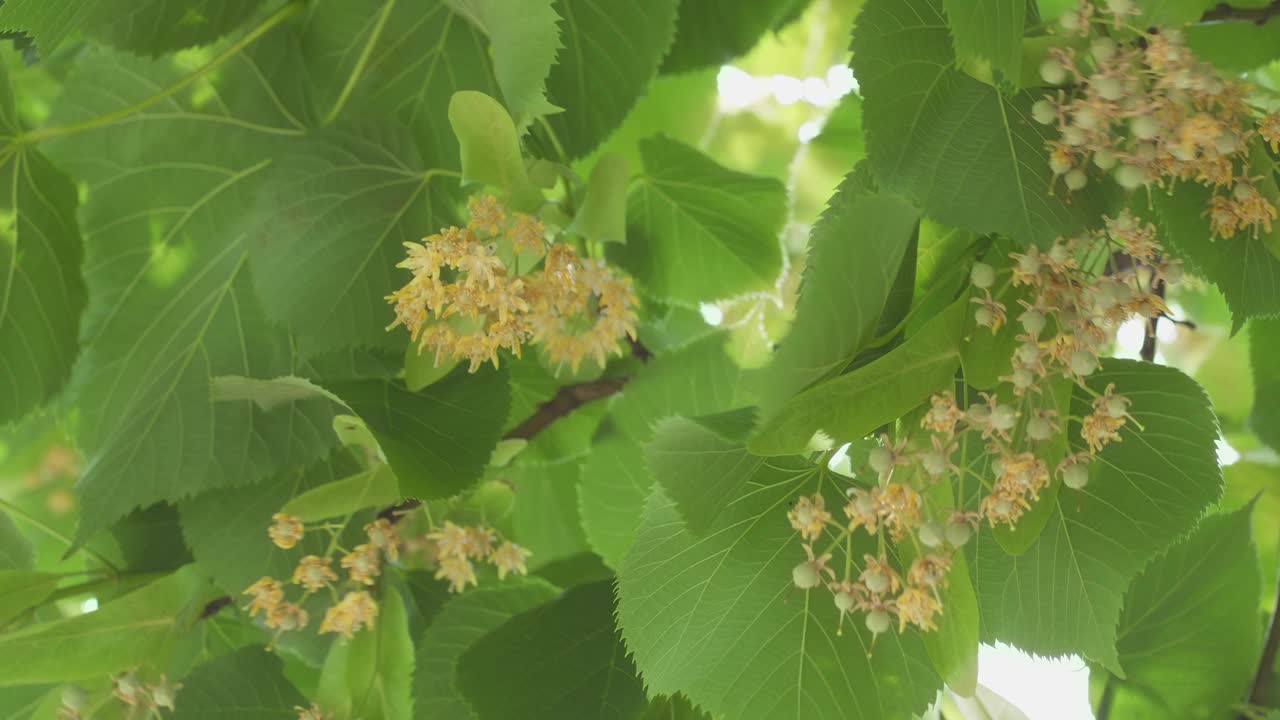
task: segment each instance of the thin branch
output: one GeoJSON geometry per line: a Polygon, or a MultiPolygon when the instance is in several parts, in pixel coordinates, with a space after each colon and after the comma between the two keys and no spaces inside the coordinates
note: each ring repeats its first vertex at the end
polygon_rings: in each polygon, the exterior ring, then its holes
{"type": "Polygon", "coordinates": [[[1200,19],[1200,23],[1226,22],[1224,21],[1251,22],[1258,25],[1263,25],[1273,18],[1280,17],[1280,0],[1275,0],[1263,8],[1237,8],[1226,3],[1222,3],[1204,13],[1200,19]]]}
{"type": "MultiPolygon", "coordinates": [[[[1157,336],[1158,324],[1163,314],[1155,314],[1148,320],[1145,328],[1144,339],[1140,352],[1141,359],[1147,362],[1154,362],[1157,349],[1157,336]]],[[[1163,280],[1155,280],[1152,293],[1163,300],[1165,296],[1166,287],[1163,280]]]]}
{"type": "Polygon", "coordinates": [[[1276,596],[1261,655],[1248,697],[1248,703],[1252,705],[1263,705],[1269,693],[1269,685],[1273,675],[1278,652],[1280,652],[1280,583],[1277,583],[1276,596]]]}
{"type": "Polygon", "coordinates": [[[505,435],[504,439],[531,439],[555,421],[590,402],[608,397],[620,391],[629,378],[625,377],[602,378],[594,381],[561,387],[551,399],[541,404],[536,412],[505,435]]]}

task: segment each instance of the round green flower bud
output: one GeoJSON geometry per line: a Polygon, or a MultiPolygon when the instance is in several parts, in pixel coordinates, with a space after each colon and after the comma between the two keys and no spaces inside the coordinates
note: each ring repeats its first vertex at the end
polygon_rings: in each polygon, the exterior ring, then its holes
{"type": "Polygon", "coordinates": [[[1108,62],[1115,56],[1117,49],[1117,45],[1113,39],[1104,36],[1095,38],[1090,45],[1090,53],[1096,62],[1102,64],[1108,62]]]}
{"type": "Polygon", "coordinates": [[[1069,364],[1072,372],[1081,376],[1087,376],[1093,373],[1097,369],[1098,363],[1097,359],[1095,355],[1086,351],[1076,351],[1071,355],[1069,364]]]}
{"type": "Polygon", "coordinates": [[[989,265],[982,262],[977,262],[972,266],[970,277],[972,283],[977,287],[983,289],[989,288],[994,284],[995,278],[995,270],[989,265]]]}
{"type": "Polygon", "coordinates": [[[1053,124],[1057,119],[1057,111],[1055,103],[1048,99],[1041,99],[1032,104],[1031,110],[1032,116],[1035,121],[1041,124],[1048,125],[1053,124]]]}
{"type": "Polygon", "coordinates": [[[855,607],[855,599],[849,592],[841,591],[834,595],[834,602],[837,608],[841,612],[849,612],[855,607]]]}
{"type": "Polygon", "coordinates": [[[944,531],[941,525],[935,521],[931,521],[922,525],[918,531],[918,536],[922,544],[929,548],[935,548],[941,546],[944,541],[944,531]]]}
{"type": "Polygon", "coordinates": [[[1047,320],[1043,313],[1035,310],[1026,310],[1020,317],[1020,321],[1024,329],[1028,333],[1033,336],[1037,336],[1046,328],[1047,320]]]}
{"type": "Polygon", "coordinates": [[[1059,85],[1066,81],[1067,75],[1066,69],[1059,61],[1052,59],[1047,59],[1040,64],[1040,74],[1043,80],[1050,85],[1059,85]]]}
{"type": "Polygon", "coordinates": [[[1053,427],[1051,422],[1047,418],[1038,417],[1030,420],[1027,425],[1026,430],[1029,437],[1034,440],[1047,440],[1053,433],[1053,427]]]}
{"type": "Polygon", "coordinates": [[[881,610],[876,610],[869,613],[866,618],[865,623],[868,630],[877,635],[887,631],[891,625],[891,619],[887,611],[881,610]]]}
{"type": "Polygon", "coordinates": [[[1160,133],[1160,126],[1158,121],[1153,117],[1149,115],[1141,115],[1133,117],[1130,121],[1130,131],[1133,136],[1140,140],[1148,140],[1153,139],[1160,133]]]}
{"type": "Polygon", "coordinates": [[[888,591],[891,585],[890,578],[883,574],[879,573],[869,573],[863,578],[865,585],[870,592],[874,594],[882,594],[888,591]]]}
{"type": "Polygon", "coordinates": [[[1086,486],[1089,478],[1088,467],[1082,463],[1074,463],[1066,467],[1063,471],[1063,481],[1066,486],[1072,489],[1079,490],[1086,486]]]}
{"type": "Polygon", "coordinates": [[[945,530],[946,539],[948,543],[955,547],[959,547],[965,545],[971,537],[972,533],[972,528],[969,523],[962,520],[953,519],[947,523],[945,530]]]}
{"type": "Polygon", "coordinates": [[[1099,149],[1093,154],[1092,159],[1095,166],[1103,170],[1109,170],[1115,167],[1118,161],[1117,157],[1112,151],[1105,149],[1099,149]]]}
{"type": "Polygon", "coordinates": [[[1064,177],[1064,181],[1068,189],[1074,191],[1080,190],[1087,185],[1087,176],[1083,170],[1076,168],[1066,173],[1064,177]]]}
{"type": "Polygon", "coordinates": [[[812,589],[820,584],[821,580],[820,573],[813,563],[809,562],[804,562],[794,567],[792,572],[793,582],[797,588],[804,590],[812,589]]]}
{"type": "Polygon", "coordinates": [[[868,455],[868,463],[873,470],[878,473],[883,473],[887,471],[892,467],[893,461],[892,453],[887,448],[881,447],[876,447],[871,450],[868,455]]]}
{"type": "Polygon", "coordinates": [[[1141,168],[1125,164],[1116,168],[1114,175],[1116,182],[1123,188],[1130,190],[1136,189],[1145,183],[1146,175],[1145,171],[1141,168]]]}

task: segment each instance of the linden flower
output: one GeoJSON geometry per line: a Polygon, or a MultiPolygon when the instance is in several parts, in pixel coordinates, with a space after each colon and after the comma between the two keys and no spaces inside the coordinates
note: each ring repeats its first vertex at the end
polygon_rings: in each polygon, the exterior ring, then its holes
{"type": "Polygon", "coordinates": [[[850,488],[847,492],[851,500],[844,508],[844,512],[849,521],[849,528],[851,532],[861,526],[866,528],[868,534],[873,535],[878,531],[879,519],[876,497],[877,489],[870,492],[857,488],[850,488]]]}
{"type": "Polygon", "coordinates": [[[183,687],[183,683],[171,683],[167,680],[166,676],[162,674],[158,683],[151,687],[151,701],[155,708],[163,708],[173,711],[175,708],[175,700],[177,692],[183,687]]]}
{"type": "Polygon", "coordinates": [[[332,714],[322,709],[317,705],[313,703],[310,707],[306,708],[299,706],[292,707],[298,714],[297,720],[332,720],[333,716],[332,714]]]}
{"type": "Polygon", "coordinates": [[[496,567],[500,580],[505,579],[506,575],[512,573],[523,575],[527,575],[526,559],[531,555],[530,551],[506,540],[492,554],[490,560],[496,567]]]}
{"type": "Polygon", "coordinates": [[[812,541],[822,536],[826,526],[832,519],[831,514],[825,510],[825,500],[821,495],[815,494],[812,498],[805,496],[800,497],[796,502],[794,507],[787,514],[791,526],[800,533],[803,540],[812,541]]]}
{"type": "Polygon", "coordinates": [[[253,596],[251,602],[245,607],[250,613],[251,618],[256,616],[259,611],[270,612],[271,608],[283,601],[284,593],[283,584],[273,578],[264,576],[244,590],[241,594],[253,596]]]}
{"type": "Polygon", "coordinates": [[[479,585],[471,561],[464,556],[456,555],[450,555],[442,558],[435,574],[435,579],[446,579],[449,584],[449,592],[461,593],[469,582],[473,586],[479,585]]]}
{"type": "Polygon", "coordinates": [[[295,569],[292,578],[293,582],[303,587],[309,592],[315,592],[329,585],[338,579],[337,575],[331,568],[331,559],[314,555],[304,556],[295,569]]]}
{"type": "Polygon", "coordinates": [[[895,542],[901,540],[913,529],[920,524],[921,497],[915,490],[905,484],[892,482],[885,485],[877,495],[879,514],[895,542]]]}
{"type": "Polygon", "coordinates": [[[273,523],[268,530],[268,534],[272,542],[279,548],[288,549],[294,548],[304,535],[304,527],[300,518],[286,513],[277,513],[272,516],[273,523]]]}
{"type": "Polygon", "coordinates": [[[921,422],[921,427],[930,431],[944,434],[949,437],[954,435],[956,426],[964,417],[964,413],[958,406],[952,393],[948,392],[934,395],[930,398],[931,406],[921,422]]]}
{"type": "Polygon", "coordinates": [[[877,597],[898,592],[901,586],[901,578],[886,558],[864,555],[864,569],[859,576],[860,583],[873,596],[877,597]]]}
{"type": "Polygon", "coordinates": [[[380,557],[377,548],[370,544],[362,544],[357,546],[340,560],[341,567],[347,570],[352,580],[367,585],[374,585],[375,579],[380,573],[380,557]]]}
{"type": "Polygon", "coordinates": [[[470,558],[482,559],[488,557],[493,551],[492,545],[497,539],[492,529],[482,526],[467,527],[465,531],[466,536],[463,546],[463,553],[470,558]]]}
{"type": "Polygon", "coordinates": [[[472,219],[468,226],[471,230],[490,235],[497,235],[502,229],[506,222],[506,213],[504,208],[492,194],[485,194],[470,197],[467,206],[472,219]]]}
{"type": "Polygon", "coordinates": [[[309,623],[309,614],[298,605],[288,602],[282,602],[270,608],[264,621],[267,627],[282,631],[300,630],[309,623]]]}
{"type": "Polygon", "coordinates": [[[135,671],[131,670],[125,673],[111,676],[113,687],[112,695],[127,705],[134,706],[138,705],[142,690],[135,671]]]}
{"type": "Polygon", "coordinates": [[[336,604],[327,610],[320,627],[320,633],[338,633],[347,639],[351,639],[355,633],[366,627],[372,627],[378,613],[378,608],[376,603],[367,591],[349,592],[336,604]]]}
{"type": "Polygon", "coordinates": [[[951,559],[934,553],[917,558],[908,571],[907,580],[910,585],[932,588],[943,587],[947,586],[947,575],[951,566],[951,559]]]}
{"type": "Polygon", "coordinates": [[[544,248],[545,227],[541,221],[534,217],[523,213],[516,213],[514,222],[510,232],[510,236],[516,248],[541,253],[544,248]]]}
{"type": "Polygon", "coordinates": [[[382,518],[366,525],[364,530],[372,545],[386,553],[387,557],[393,561],[398,560],[400,539],[394,525],[388,519],[382,518]]]}
{"type": "Polygon", "coordinates": [[[1280,112],[1267,114],[1258,124],[1258,130],[1259,134],[1269,145],[1273,152],[1280,153],[1280,112]]]}
{"type": "Polygon", "coordinates": [[[447,520],[441,529],[435,530],[427,534],[427,538],[435,543],[437,557],[465,556],[469,540],[466,528],[457,525],[447,520]]]}
{"type": "Polygon", "coordinates": [[[917,625],[921,630],[928,631],[937,629],[933,619],[941,610],[941,605],[932,593],[916,587],[907,587],[896,600],[896,607],[899,618],[899,632],[903,631],[908,624],[917,625]]]}

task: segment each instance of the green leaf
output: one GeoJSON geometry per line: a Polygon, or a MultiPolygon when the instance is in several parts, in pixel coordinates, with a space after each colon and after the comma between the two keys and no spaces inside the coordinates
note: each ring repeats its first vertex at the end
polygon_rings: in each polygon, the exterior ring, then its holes
{"type": "Polygon", "coordinates": [[[1213,192],[1197,184],[1182,182],[1177,185],[1174,194],[1154,193],[1153,202],[1160,224],[1161,236],[1172,252],[1188,262],[1191,270],[1212,282],[1222,291],[1232,312],[1234,330],[1238,330],[1249,317],[1280,314],[1280,260],[1268,248],[1268,243],[1280,242],[1280,225],[1256,238],[1246,230],[1229,239],[1213,239],[1208,218],[1204,214],[1213,192]]]}
{"type": "Polygon", "coordinates": [[[564,108],[564,112],[545,118],[552,136],[569,159],[580,158],[588,154],[616,129],[645,92],[671,42],[675,29],[675,16],[678,0],[625,0],[603,3],[598,0],[555,0],[555,11],[563,19],[561,37],[563,45],[546,81],[550,102],[564,108]]]}
{"type": "Polygon", "coordinates": [[[1102,209],[1096,191],[1052,194],[1044,130],[1030,119],[1029,108],[1039,94],[1024,92],[1010,98],[955,68],[955,55],[940,0],[869,0],[857,20],[853,43],[853,66],[864,99],[863,114],[869,160],[881,185],[914,201],[934,220],[972,232],[1005,234],[1023,242],[1045,243],[1097,221],[1102,209]]]}
{"type": "Polygon", "coordinates": [[[847,365],[872,336],[916,228],[919,213],[901,198],[877,191],[866,164],[860,164],[837,189],[811,235],[809,252],[794,322],[762,376],[761,406],[766,413],[814,382],[830,376],[847,365]]]}
{"type": "Polygon", "coordinates": [[[263,0],[11,0],[0,7],[0,29],[26,31],[34,35],[42,53],[47,56],[74,31],[82,30],[118,48],[155,55],[213,41],[252,16],[263,0]]]}
{"type": "Polygon", "coordinates": [[[513,120],[504,107],[490,96],[474,91],[458,91],[449,102],[448,119],[460,146],[462,179],[464,184],[476,183],[490,185],[500,189],[520,209],[531,210],[536,207],[539,194],[528,178],[513,120]]]}
{"type": "Polygon", "coordinates": [[[778,238],[786,212],[786,190],[779,181],[728,170],[690,146],[660,136],[640,142],[645,173],[634,181],[628,201],[628,245],[610,247],[610,251],[635,275],[646,292],[671,302],[690,305],[772,287],[782,269],[782,253],[778,238]]]}
{"type": "Polygon", "coordinates": [[[590,551],[579,511],[578,489],[581,479],[582,465],[578,462],[561,462],[556,464],[520,466],[510,471],[510,481],[515,491],[513,515],[513,532],[515,541],[533,553],[527,563],[530,570],[535,571],[548,565],[590,551]]]}
{"type": "MultiPolygon", "coordinates": [[[[1202,389],[1175,369],[1131,361],[1109,360],[1089,378],[1089,387],[1098,393],[1114,382],[1116,392],[1131,399],[1131,419],[1121,431],[1122,440],[1108,445],[1091,463],[1089,484],[1080,492],[1059,492],[1057,506],[1039,539],[1022,555],[1011,557],[984,530],[972,545],[976,589],[984,623],[983,640],[1002,640],[1040,655],[1081,654],[1119,674],[1122,662],[1116,651],[1116,631],[1125,587],[1152,557],[1191,528],[1204,509],[1219,497],[1223,483],[1215,452],[1216,422],[1202,389]]],[[[1090,413],[1092,397],[1078,390],[1073,400],[1072,415],[1079,417],[1090,413]]],[[[1074,451],[1083,446],[1076,435],[1071,443],[1074,451]]]]}
{"type": "Polygon", "coordinates": [[[35,557],[33,548],[30,542],[17,527],[9,515],[5,513],[0,513],[0,570],[32,569],[35,557]]]}
{"type": "Polygon", "coordinates": [[[1187,44],[1197,57],[1212,64],[1226,73],[1242,73],[1260,67],[1280,57],[1280,25],[1270,22],[1260,25],[1249,22],[1219,22],[1213,23],[1194,24],[1184,28],[1187,44]]]}
{"type": "Polygon", "coordinates": [[[1140,12],[1132,21],[1136,27],[1146,27],[1159,25],[1180,26],[1197,22],[1205,12],[1219,5],[1215,0],[1145,0],[1134,5],[1140,12]]]}
{"type": "Polygon", "coordinates": [[[271,542],[267,533],[273,514],[279,512],[288,500],[313,488],[323,488],[356,470],[355,464],[340,451],[333,460],[317,464],[310,468],[288,471],[250,487],[218,489],[178,504],[184,538],[199,566],[226,592],[236,596],[251,583],[264,576],[289,578],[299,558],[307,554],[323,554],[329,540],[328,533],[311,533],[293,550],[282,550],[271,542]]]}
{"type": "Polygon", "coordinates": [[[331,387],[363,420],[376,438],[399,482],[401,495],[425,499],[447,498],[472,485],[487,465],[507,415],[510,394],[506,372],[486,369],[471,375],[458,368],[451,376],[413,394],[398,383],[380,380],[332,383],[331,387]]]}
{"type": "Polygon", "coordinates": [[[1280,318],[1255,318],[1249,322],[1249,352],[1253,375],[1254,395],[1253,407],[1249,419],[1249,426],[1261,441],[1274,449],[1280,449],[1280,370],[1275,361],[1280,355],[1280,318]]]}
{"type": "Polygon", "coordinates": [[[414,717],[411,680],[414,670],[414,647],[409,632],[405,603],[398,592],[389,590],[380,597],[378,618],[373,628],[358,632],[350,642],[334,642],[326,658],[315,700],[318,705],[335,714],[336,720],[396,720],[414,717]]]}
{"type": "Polygon", "coordinates": [[[252,401],[260,410],[269,411],[292,402],[318,397],[322,397],[342,405],[342,400],[335,395],[305,378],[294,376],[290,376],[268,379],[259,379],[228,375],[213,377],[210,381],[210,393],[214,402],[252,401]]]}
{"type": "Polygon", "coordinates": [[[208,718],[236,718],[242,720],[293,720],[298,716],[294,706],[306,706],[310,704],[285,676],[280,658],[257,647],[243,647],[197,667],[183,679],[172,716],[176,720],[208,718]]]}
{"type": "MultiPolygon", "coordinates": [[[[0,161],[0,366],[0,426],[14,420],[51,399],[63,387],[76,355],[80,313],[86,304],[86,292],[80,273],[82,246],[75,215],[77,202],[75,185],[29,145],[10,146],[0,161]]],[[[15,135],[21,132],[7,73],[0,68],[0,134],[15,135]]],[[[9,6],[0,7],[0,18],[9,6]]]]}
{"type": "Polygon", "coordinates": [[[552,602],[514,616],[475,643],[462,655],[458,667],[459,683],[480,719],[521,717],[531,720],[576,717],[628,720],[636,717],[647,705],[644,687],[615,626],[612,582],[606,581],[573,587],[552,602]]]}
{"type": "Polygon", "coordinates": [[[415,705],[420,717],[456,718],[462,720],[478,717],[457,684],[458,661],[469,647],[510,618],[549,601],[560,592],[555,586],[535,578],[523,578],[508,583],[482,586],[457,596],[447,603],[417,643],[416,669],[414,677],[415,705]]]}
{"type": "Polygon", "coordinates": [[[0,637],[0,686],[42,683],[57,683],[99,679],[107,674],[151,663],[164,657],[178,638],[190,631],[206,601],[212,598],[207,585],[191,568],[186,568],[106,604],[94,612],[32,626],[0,637]]]}
{"type": "Polygon", "coordinates": [[[1209,516],[1193,533],[1153,560],[1130,584],[1117,630],[1117,650],[1127,678],[1117,686],[1111,708],[1114,717],[1173,717],[1193,719],[1221,718],[1247,693],[1260,649],[1258,599],[1261,589],[1256,557],[1251,539],[1250,516],[1253,508],[1251,504],[1232,513],[1209,516]]]}
{"type": "Polygon", "coordinates": [[[744,486],[744,479],[752,476],[767,462],[766,458],[748,452],[741,442],[722,437],[697,419],[676,418],[668,418],[660,424],[645,452],[650,470],[666,496],[673,500],[685,524],[692,533],[700,535],[708,530],[721,512],[744,486]]]}
{"type": "Polygon", "coordinates": [[[582,204],[567,231],[592,241],[626,243],[626,211],[629,170],[625,156],[615,153],[607,153],[600,156],[593,167],[582,204]]]}
{"type": "Polygon", "coordinates": [[[793,16],[796,7],[802,7],[807,3],[794,0],[753,0],[749,2],[735,2],[731,0],[682,0],[680,7],[675,41],[663,64],[662,71],[666,73],[680,73],[711,65],[722,65],[752,49],[762,36],[793,16]]]}
{"type": "Polygon", "coordinates": [[[296,330],[307,353],[352,346],[402,352],[409,340],[403,329],[386,330],[395,317],[385,298],[409,280],[409,273],[394,266],[405,257],[404,242],[414,242],[457,220],[450,203],[458,183],[427,170],[425,163],[442,159],[421,156],[407,130],[392,119],[329,128],[311,133],[305,141],[293,143],[276,152],[263,202],[257,203],[254,234],[250,243],[256,290],[271,319],[296,330]]]}
{"type": "Polygon", "coordinates": [[[313,522],[329,518],[343,516],[355,511],[373,507],[385,507],[396,503],[401,497],[396,477],[388,465],[380,464],[375,467],[336,481],[322,484],[291,498],[279,511],[296,516],[306,522],[313,522]]]}
{"type": "Polygon", "coordinates": [[[452,0],[455,7],[467,11],[471,19],[488,35],[493,54],[494,73],[505,103],[521,133],[534,119],[561,110],[546,100],[546,82],[560,48],[559,17],[553,8],[552,0],[452,0]]]}
{"type": "MultiPolygon", "coordinates": [[[[270,326],[252,287],[245,246],[247,211],[261,194],[270,152],[297,130],[297,118],[308,115],[304,102],[289,86],[302,72],[292,44],[261,42],[222,67],[219,101],[195,108],[185,96],[172,95],[123,121],[63,138],[49,145],[49,153],[89,187],[81,215],[87,250],[85,265],[90,297],[82,334],[85,344],[75,378],[79,439],[90,461],[78,487],[82,510],[76,539],[81,542],[136,507],[177,500],[214,487],[249,484],[294,464],[308,462],[325,454],[335,439],[329,429],[333,406],[323,398],[294,401],[264,413],[249,401],[213,402],[210,381],[216,376],[274,377],[298,374],[288,332],[270,326]]],[[[53,115],[55,124],[72,124],[113,112],[174,82],[178,75],[168,62],[147,62],[99,51],[82,63],[53,115]]]]}
{"type": "Polygon", "coordinates": [[[26,610],[41,603],[53,593],[61,579],[59,575],[29,570],[0,570],[0,628],[26,610]]]}
{"type": "Polygon", "coordinates": [[[674,504],[658,489],[651,495],[637,540],[619,573],[619,619],[626,642],[652,694],[682,692],[712,715],[750,720],[757,718],[912,718],[932,701],[942,682],[930,668],[918,634],[885,633],[869,657],[871,635],[859,622],[846,623],[843,635],[837,635],[838,612],[826,591],[795,592],[791,570],[804,556],[797,536],[785,521],[786,503],[802,490],[801,482],[813,475],[799,459],[790,459],[766,464],[742,481],[753,490],[732,500],[708,532],[696,537],[685,527],[674,504]]]}
{"type": "Polygon", "coordinates": [[[618,433],[599,437],[583,465],[578,497],[583,527],[593,549],[612,567],[619,566],[634,537],[653,479],[646,466],[643,447],[653,436],[659,421],[674,415],[697,416],[718,412],[733,407],[740,371],[725,352],[723,334],[716,334],[693,343],[672,353],[652,358],[624,388],[613,405],[611,417],[618,433]]]}
{"type": "Polygon", "coordinates": [[[502,95],[494,76],[489,44],[480,29],[446,0],[397,1],[381,29],[375,21],[386,0],[348,0],[309,3],[301,40],[319,100],[326,107],[334,106],[350,81],[355,80],[355,92],[346,107],[365,115],[369,110],[395,114],[414,134],[420,156],[457,170],[458,144],[447,120],[447,110],[454,92],[473,89],[494,97],[502,95]],[[367,59],[361,63],[368,47],[367,59]]]}
{"type": "Polygon", "coordinates": [[[943,0],[943,7],[948,20],[956,56],[962,62],[989,63],[992,69],[1000,72],[1003,80],[1017,83],[1022,73],[1022,40],[1027,4],[1026,0],[943,0]]]}
{"type": "Polygon", "coordinates": [[[780,455],[802,452],[813,435],[820,430],[836,440],[853,440],[863,437],[884,423],[896,420],[941,388],[950,386],[959,365],[959,344],[967,323],[966,318],[970,304],[967,296],[962,296],[899,346],[875,360],[847,374],[817,385],[795,396],[764,421],[748,445],[753,454],[780,455]]]}

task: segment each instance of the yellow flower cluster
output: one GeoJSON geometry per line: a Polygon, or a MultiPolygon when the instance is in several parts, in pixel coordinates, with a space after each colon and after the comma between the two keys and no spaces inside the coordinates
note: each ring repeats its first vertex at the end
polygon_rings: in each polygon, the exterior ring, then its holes
{"type": "MultiPolygon", "coordinates": [[[[839,580],[830,565],[832,553],[816,554],[811,543],[821,538],[834,524],[822,495],[799,497],[788,514],[790,525],[801,534],[806,559],[792,570],[792,583],[803,591],[826,585],[841,616],[837,633],[842,633],[844,617],[856,610],[865,613],[864,624],[876,637],[890,628],[892,615],[897,615],[900,633],[910,624],[925,632],[936,629],[935,617],[943,610],[938,589],[945,588],[952,561],[948,555],[937,553],[924,554],[914,560],[907,571],[905,580],[885,555],[863,555],[860,569],[853,557],[846,557],[844,576],[839,580]]],[[[873,535],[888,527],[891,535],[894,529],[919,526],[920,495],[906,484],[888,483],[869,492],[855,488],[845,512],[850,521],[832,540],[832,548],[839,548],[850,533],[862,526],[873,535]]]]}
{"type": "Polygon", "coordinates": [[[469,200],[471,222],[464,228],[448,227],[418,243],[406,243],[408,258],[396,266],[412,271],[412,280],[387,298],[394,306],[396,319],[388,329],[403,325],[409,330],[420,351],[432,351],[437,366],[446,358],[468,361],[472,373],[485,362],[499,363],[498,352],[505,349],[519,358],[525,343],[540,344],[553,364],[577,367],[588,357],[603,366],[609,354],[621,354],[620,342],[625,336],[635,337],[636,298],[629,278],[617,276],[602,260],[582,258],[572,244],[545,241],[546,232],[540,220],[521,213],[510,213],[491,195],[480,195],[469,200]],[[540,271],[531,265],[523,275],[515,261],[524,253],[542,259],[540,271]]]}
{"type": "Polygon", "coordinates": [[[1090,459],[1112,442],[1121,441],[1121,429],[1131,420],[1129,400],[1109,385],[1100,394],[1085,383],[1099,368],[1099,355],[1120,324],[1134,316],[1150,320],[1168,311],[1155,287],[1180,281],[1182,268],[1164,257],[1153,226],[1139,222],[1127,211],[1106,220],[1102,230],[1055,241],[1048,249],[1011,253],[1005,274],[980,261],[972,267],[976,324],[998,331],[1013,314],[1000,298],[1020,297],[1008,373],[991,393],[978,393],[979,401],[963,408],[950,391],[933,395],[919,422],[922,433],[906,433],[894,442],[885,434],[868,453],[866,465],[877,479],[870,487],[848,487],[843,522],[835,520],[821,494],[799,497],[787,512],[788,522],[800,535],[807,558],[793,569],[792,582],[805,591],[826,583],[842,616],[856,610],[864,612],[866,627],[875,635],[887,630],[896,614],[899,633],[911,626],[929,632],[943,610],[941,596],[955,552],[968,541],[979,522],[1014,526],[1057,477],[1070,489],[1080,490],[1088,483],[1090,459]],[[1057,408],[1053,383],[1076,385],[1093,397],[1091,412],[1078,420],[1081,452],[1061,454],[1066,408],[1057,408]],[[930,506],[923,491],[938,482],[961,482],[971,475],[981,482],[977,511],[930,506]],[[881,542],[881,554],[855,560],[846,541],[860,529],[881,542]],[[972,468],[973,457],[955,458],[961,448],[981,447],[989,464],[984,474],[972,468]],[[842,578],[831,567],[832,553],[813,549],[827,535],[833,551],[846,553],[842,578]],[[900,573],[883,549],[887,540],[899,546],[898,557],[915,557],[900,573]]]}
{"type": "Polygon", "coordinates": [[[531,555],[530,551],[509,541],[503,541],[495,547],[499,538],[494,530],[485,526],[462,526],[446,521],[443,526],[428,533],[426,537],[433,549],[432,554],[437,568],[434,578],[448,581],[450,592],[462,592],[468,584],[474,586],[479,585],[473,560],[489,562],[496,568],[500,581],[510,574],[527,575],[526,559],[531,555]]]}
{"type": "MultiPolygon", "coordinates": [[[[245,607],[253,618],[263,613],[263,623],[278,634],[305,628],[310,622],[310,615],[301,605],[307,598],[325,589],[329,590],[335,602],[326,611],[319,628],[320,633],[337,633],[348,639],[356,632],[373,624],[378,613],[378,607],[371,594],[363,589],[346,593],[340,601],[337,596],[338,573],[333,569],[333,557],[307,554],[299,560],[289,581],[303,590],[296,602],[286,600],[286,583],[268,576],[261,578],[242,592],[251,598],[245,607]]],[[[365,525],[364,531],[369,542],[358,545],[338,558],[340,567],[347,572],[349,582],[358,587],[374,585],[381,572],[383,555],[395,561],[401,543],[394,525],[384,518],[365,525]]],[[[284,513],[276,513],[267,533],[274,545],[283,549],[292,549],[302,540],[307,530],[300,518],[284,513]]],[[[335,535],[329,553],[337,551],[336,534],[342,528],[329,526],[328,530],[335,535]]]]}
{"type": "Polygon", "coordinates": [[[1259,187],[1263,176],[1250,172],[1250,150],[1255,135],[1280,150],[1280,114],[1259,114],[1248,105],[1249,84],[1223,76],[1193,55],[1179,29],[1136,30],[1129,25],[1130,16],[1137,13],[1131,2],[1108,0],[1105,13],[1086,2],[1061,19],[1063,32],[1089,40],[1087,51],[1078,52],[1072,47],[1054,49],[1040,67],[1042,78],[1051,85],[1071,84],[1073,89],[1039,101],[1031,108],[1034,119],[1057,128],[1059,136],[1049,143],[1050,166],[1071,191],[1083,188],[1088,183],[1088,164],[1111,174],[1121,187],[1167,186],[1177,181],[1195,181],[1215,191],[1207,212],[1216,236],[1228,238],[1243,230],[1269,231],[1277,215],[1273,186],[1259,187]],[[1135,36],[1132,42],[1114,39],[1135,36]]]}

